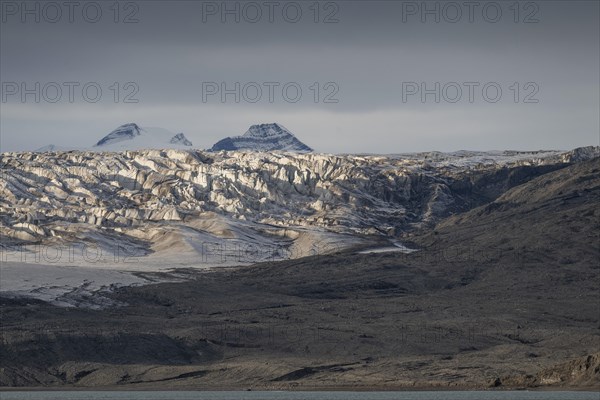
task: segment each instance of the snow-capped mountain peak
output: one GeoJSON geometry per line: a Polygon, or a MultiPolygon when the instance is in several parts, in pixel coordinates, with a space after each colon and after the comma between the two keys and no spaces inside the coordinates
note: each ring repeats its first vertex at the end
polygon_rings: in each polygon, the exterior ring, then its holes
{"type": "Polygon", "coordinates": [[[169,143],[174,144],[178,144],[186,146],[192,146],[192,142],[187,139],[183,133],[178,133],[178,134],[172,137],[169,143]]]}
{"type": "Polygon", "coordinates": [[[281,125],[277,123],[269,123],[263,124],[253,125],[241,136],[228,137],[217,142],[211,149],[211,151],[219,151],[223,150],[230,151],[240,150],[261,151],[279,151],[302,152],[312,152],[313,150],[295,137],[291,132],[281,125]]]}
{"type": "Polygon", "coordinates": [[[154,127],[141,127],[135,123],[128,123],[118,127],[99,141],[93,146],[92,150],[111,151],[136,150],[149,149],[166,149],[170,148],[179,149],[189,148],[193,145],[191,141],[187,139],[183,133],[176,134],[166,129],[154,127]]]}
{"type": "Polygon", "coordinates": [[[262,124],[252,125],[246,132],[243,136],[245,137],[264,138],[278,136],[289,135],[294,136],[291,132],[281,125],[276,123],[269,123],[267,124],[262,124]]]}
{"type": "Polygon", "coordinates": [[[121,142],[125,140],[131,140],[140,135],[142,130],[137,124],[133,123],[128,123],[120,126],[104,137],[96,143],[95,147],[100,146],[109,145],[115,143],[121,142]]]}

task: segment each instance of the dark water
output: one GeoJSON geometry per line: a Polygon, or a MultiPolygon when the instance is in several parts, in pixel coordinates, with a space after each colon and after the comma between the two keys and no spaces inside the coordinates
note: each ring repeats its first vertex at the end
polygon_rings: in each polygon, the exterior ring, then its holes
{"type": "Polygon", "coordinates": [[[220,392],[162,391],[136,391],[118,392],[104,391],[100,392],[80,391],[56,391],[48,392],[39,391],[35,392],[0,392],[0,400],[142,400],[600,400],[600,392],[532,392],[526,391],[484,392],[480,391],[428,392],[423,391],[417,392],[230,392],[224,391],[220,392]]]}

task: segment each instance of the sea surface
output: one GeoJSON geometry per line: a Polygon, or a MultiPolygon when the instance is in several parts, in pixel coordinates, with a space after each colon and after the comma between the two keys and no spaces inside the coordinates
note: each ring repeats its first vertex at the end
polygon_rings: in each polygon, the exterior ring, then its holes
{"type": "Polygon", "coordinates": [[[550,392],[528,391],[457,391],[379,392],[285,392],[281,391],[259,392],[248,391],[242,392],[224,391],[214,392],[168,391],[94,391],[37,391],[21,392],[6,391],[0,393],[0,400],[596,400],[600,399],[600,392],[550,392]]]}

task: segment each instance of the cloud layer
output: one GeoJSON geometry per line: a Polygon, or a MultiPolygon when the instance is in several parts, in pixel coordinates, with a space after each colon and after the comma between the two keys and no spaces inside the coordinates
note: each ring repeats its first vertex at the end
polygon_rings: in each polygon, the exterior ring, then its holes
{"type": "Polygon", "coordinates": [[[46,2],[2,2],[0,36],[2,96],[0,148],[4,151],[33,149],[49,143],[88,145],[126,121],[184,132],[198,147],[207,148],[224,136],[241,134],[253,123],[280,122],[318,151],[338,153],[357,152],[386,153],[429,150],[569,148],[599,143],[599,3],[584,1],[520,2],[517,8],[513,2],[425,2],[355,1],[321,2],[235,2],[147,1],[121,2],[116,10],[112,2],[79,2],[70,13],[62,1],[55,9],[46,2]]]}

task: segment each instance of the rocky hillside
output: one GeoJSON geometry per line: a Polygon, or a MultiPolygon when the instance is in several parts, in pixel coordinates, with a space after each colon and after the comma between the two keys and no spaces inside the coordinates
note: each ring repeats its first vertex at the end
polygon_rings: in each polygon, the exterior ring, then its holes
{"type": "Polygon", "coordinates": [[[262,263],[241,268],[219,268],[206,271],[187,268],[170,272],[181,281],[119,288],[107,294],[117,306],[102,309],[66,308],[31,299],[0,297],[0,310],[4,318],[0,348],[0,386],[52,386],[57,388],[180,389],[345,389],[349,390],[437,388],[441,389],[538,388],[599,390],[600,386],[598,292],[600,160],[596,158],[553,170],[510,189],[490,203],[440,221],[431,231],[408,237],[419,251],[408,254],[392,252],[366,254],[356,249],[293,260],[262,263]]]}
{"type": "Polygon", "coordinates": [[[584,264],[591,268],[590,261],[600,256],[598,237],[600,229],[600,211],[597,206],[600,195],[600,159],[597,158],[542,175],[524,185],[516,186],[489,203],[459,215],[452,216],[440,222],[433,230],[417,237],[420,246],[445,248],[452,245],[456,254],[468,254],[469,248],[477,248],[499,257],[504,253],[513,255],[519,258],[526,257],[527,253],[534,254],[549,265],[561,265],[565,273],[573,268],[577,260],[585,260],[584,264]]]}

